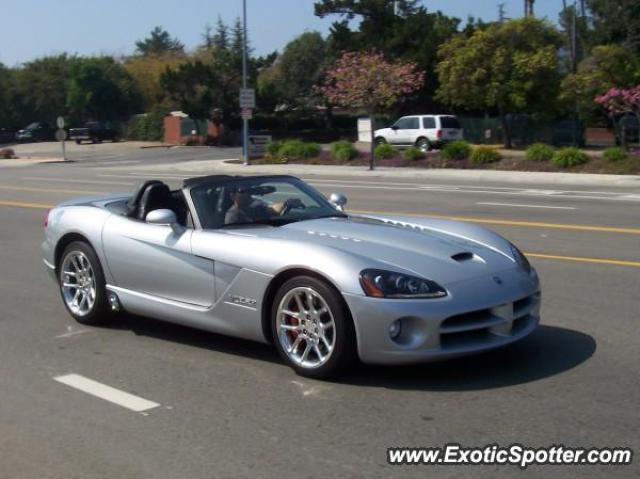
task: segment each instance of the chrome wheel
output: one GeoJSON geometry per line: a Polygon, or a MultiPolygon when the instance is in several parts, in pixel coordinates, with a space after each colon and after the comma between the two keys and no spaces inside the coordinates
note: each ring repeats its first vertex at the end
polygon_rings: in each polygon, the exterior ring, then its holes
{"type": "Polygon", "coordinates": [[[423,153],[427,153],[430,149],[430,144],[428,140],[424,139],[420,139],[417,144],[417,148],[423,153]]]}
{"type": "Polygon", "coordinates": [[[60,272],[61,286],[64,300],[67,306],[72,313],[80,317],[88,315],[92,310],[96,300],[96,280],[93,268],[87,256],[82,251],[71,251],[64,258],[60,272]]]}
{"type": "Polygon", "coordinates": [[[314,288],[306,287],[296,287],[288,291],[279,303],[276,315],[276,330],[279,342],[288,358],[297,365],[306,368],[316,368],[326,363],[334,352],[336,337],[336,326],[333,315],[325,299],[314,288]]]}

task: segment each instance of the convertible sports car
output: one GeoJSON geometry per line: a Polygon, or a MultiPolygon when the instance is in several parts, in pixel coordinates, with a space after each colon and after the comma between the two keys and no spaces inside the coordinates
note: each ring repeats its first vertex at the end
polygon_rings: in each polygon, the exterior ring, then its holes
{"type": "Polygon", "coordinates": [[[311,186],[292,176],[210,176],[185,180],[180,190],[172,191],[162,181],[146,181],[133,194],[73,200],[51,209],[45,220],[44,263],[59,286],[65,307],[78,322],[98,325],[120,310],[229,335],[274,344],[285,361],[300,374],[316,377],[334,376],[358,358],[365,363],[397,364],[435,360],[483,351],[509,344],[531,333],[539,323],[540,291],[537,274],[516,246],[493,232],[474,225],[438,219],[392,216],[358,216],[344,213],[345,197],[334,193],[329,201],[311,186]]]}

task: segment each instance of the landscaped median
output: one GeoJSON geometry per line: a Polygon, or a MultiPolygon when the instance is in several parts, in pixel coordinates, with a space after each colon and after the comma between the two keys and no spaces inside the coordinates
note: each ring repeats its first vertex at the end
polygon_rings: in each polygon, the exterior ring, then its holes
{"type": "MultiPolygon", "coordinates": [[[[378,145],[375,150],[375,165],[383,167],[399,167],[506,170],[511,171],[596,173],[605,174],[640,174],[640,149],[627,151],[621,148],[615,147],[604,149],[582,149],[571,147],[556,148],[543,144],[534,144],[524,149],[504,149],[495,145],[473,145],[465,141],[461,140],[446,144],[442,149],[423,152],[414,147],[401,149],[388,144],[378,145]]],[[[252,160],[252,164],[297,164],[320,165],[369,166],[368,145],[341,141],[322,146],[316,143],[305,142],[298,140],[273,141],[267,145],[265,157],[252,160]]]]}

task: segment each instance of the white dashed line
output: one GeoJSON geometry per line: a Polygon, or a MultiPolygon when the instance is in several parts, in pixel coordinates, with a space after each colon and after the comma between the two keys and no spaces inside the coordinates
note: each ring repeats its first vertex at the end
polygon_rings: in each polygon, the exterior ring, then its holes
{"type": "Polygon", "coordinates": [[[91,395],[113,403],[136,412],[142,412],[160,406],[160,404],[142,398],[117,389],[90,379],[77,374],[70,374],[52,378],[56,381],[91,395]]]}
{"type": "Polygon", "coordinates": [[[477,202],[476,205],[500,206],[512,207],[523,208],[537,208],[552,209],[575,210],[578,208],[574,207],[551,206],[541,205],[516,204],[505,203],[483,202],[477,202]]]}

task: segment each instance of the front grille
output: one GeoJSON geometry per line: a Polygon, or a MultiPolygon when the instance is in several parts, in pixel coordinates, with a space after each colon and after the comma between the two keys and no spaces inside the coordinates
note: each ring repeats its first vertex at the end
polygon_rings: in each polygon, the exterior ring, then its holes
{"type": "Polygon", "coordinates": [[[518,300],[514,302],[496,306],[491,308],[467,312],[447,318],[440,324],[440,349],[454,349],[468,347],[481,346],[506,337],[517,335],[528,327],[534,319],[533,313],[539,302],[539,293],[518,300]]]}

